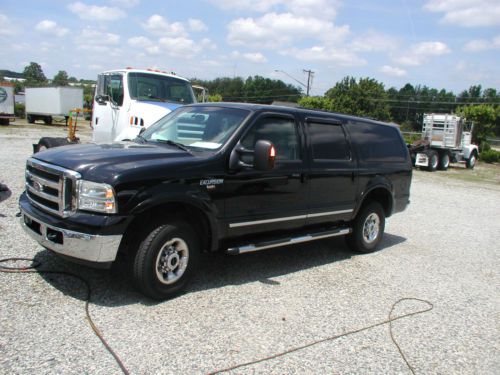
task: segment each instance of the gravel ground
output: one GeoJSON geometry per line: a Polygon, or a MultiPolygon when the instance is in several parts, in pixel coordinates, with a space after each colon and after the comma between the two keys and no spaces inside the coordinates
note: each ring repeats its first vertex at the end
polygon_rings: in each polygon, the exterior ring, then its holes
{"type": "MultiPolygon", "coordinates": [[[[186,294],[166,302],[154,303],[135,292],[121,269],[98,271],[68,263],[49,254],[23,233],[17,219],[17,198],[22,191],[25,159],[31,154],[31,145],[42,135],[63,135],[64,128],[14,126],[0,129],[1,181],[13,190],[13,196],[0,204],[0,257],[34,257],[43,263],[43,269],[54,269],[74,272],[88,279],[93,289],[91,313],[101,331],[132,373],[202,374],[263,357],[291,348],[385,320],[393,303],[404,296],[430,300],[434,305],[433,311],[394,322],[394,334],[409,361],[419,374],[497,374],[500,367],[500,258],[498,248],[500,241],[500,184],[448,178],[445,172],[430,173],[415,171],[412,187],[411,205],[406,211],[389,219],[381,250],[371,254],[360,255],[350,252],[340,238],[234,257],[218,255],[208,258],[186,294]]],[[[0,273],[0,373],[20,373],[115,374],[121,371],[89,327],[84,314],[85,291],[79,281],[54,275],[0,273]]],[[[237,369],[233,373],[325,373],[344,374],[367,373],[410,373],[389,337],[388,325],[384,325],[334,341],[325,342],[277,359],[237,369]]],[[[397,314],[427,307],[421,303],[405,302],[397,307],[397,314]]],[[[80,136],[88,141],[88,130],[80,136]]]]}

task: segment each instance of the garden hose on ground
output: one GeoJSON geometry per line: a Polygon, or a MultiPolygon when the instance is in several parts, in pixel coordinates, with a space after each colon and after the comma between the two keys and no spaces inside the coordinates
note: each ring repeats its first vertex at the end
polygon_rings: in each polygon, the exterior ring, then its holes
{"type": "MultiPolygon", "coordinates": [[[[386,320],[371,325],[356,329],[340,334],[316,340],[303,345],[288,349],[288,350],[265,357],[238,364],[225,368],[210,372],[209,375],[222,373],[248,366],[264,362],[290,354],[313,346],[322,343],[335,340],[380,326],[388,324],[389,328],[390,337],[410,372],[415,375],[415,369],[409,362],[395,338],[393,331],[393,322],[401,319],[431,311],[434,307],[432,303],[424,299],[414,298],[401,298],[392,305],[386,320]],[[426,307],[416,311],[393,317],[393,313],[397,305],[405,301],[410,301],[424,303],[426,307]]],[[[0,265],[0,272],[7,273],[29,273],[65,275],[81,281],[85,286],[87,290],[85,305],[85,315],[95,335],[99,338],[106,349],[112,356],[124,374],[128,375],[129,372],[119,356],[115,353],[101,333],[92,319],[89,308],[91,297],[91,288],[89,282],[77,274],[65,271],[45,270],[38,269],[42,264],[33,259],[25,258],[7,258],[5,259],[0,259],[0,263],[24,261],[31,262],[31,264],[25,267],[0,265]]]]}

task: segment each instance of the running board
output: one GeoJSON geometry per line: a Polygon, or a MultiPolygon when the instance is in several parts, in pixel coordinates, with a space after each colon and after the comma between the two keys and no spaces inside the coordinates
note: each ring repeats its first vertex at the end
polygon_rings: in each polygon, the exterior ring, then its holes
{"type": "Polygon", "coordinates": [[[301,243],[332,237],[344,235],[351,233],[351,228],[347,228],[339,228],[332,230],[317,232],[304,235],[296,237],[291,237],[283,238],[251,244],[228,248],[227,251],[228,254],[235,255],[267,249],[283,246],[291,245],[301,243]]]}

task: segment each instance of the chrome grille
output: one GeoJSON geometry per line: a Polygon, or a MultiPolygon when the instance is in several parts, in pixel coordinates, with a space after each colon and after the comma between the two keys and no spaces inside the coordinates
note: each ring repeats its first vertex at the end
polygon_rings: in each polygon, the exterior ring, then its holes
{"type": "Polygon", "coordinates": [[[26,193],[31,202],[38,207],[44,210],[62,217],[67,217],[73,213],[76,205],[74,201],[76,185],[76,181],[81,178],[79,173],[57,166],[43,162],[30,157],[27,161],[25,176],[26,193]]]}

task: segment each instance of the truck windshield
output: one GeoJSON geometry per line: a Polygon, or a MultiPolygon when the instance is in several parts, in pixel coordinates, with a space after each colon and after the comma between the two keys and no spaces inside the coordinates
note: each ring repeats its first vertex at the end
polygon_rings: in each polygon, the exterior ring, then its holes
{"type": "Polygon", "coordinates": [[[219,149],[223,145],[246,118],[250,112],[246,110],[240,109],[206,106],[192,106],[188,107],[181,107],[162,118],[150,127],[140,137],[147,141],[162,143],[170,141],[186,146],[193,150],[199,149],[212,150],[219,149]]]}
{"type": "Polygon", "coordinates": [[[190,83],[181,79],[156,74],[144,73],[128,73],[128,86],[131,99],[142,101],[165,101],[186,104],[194,103],[194,95],[190,83]]]}

